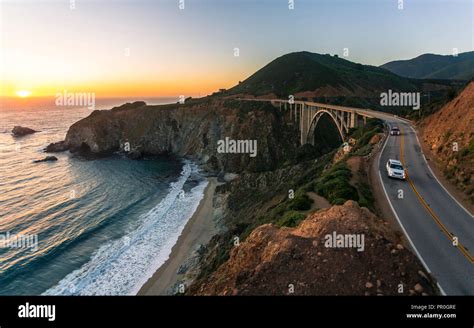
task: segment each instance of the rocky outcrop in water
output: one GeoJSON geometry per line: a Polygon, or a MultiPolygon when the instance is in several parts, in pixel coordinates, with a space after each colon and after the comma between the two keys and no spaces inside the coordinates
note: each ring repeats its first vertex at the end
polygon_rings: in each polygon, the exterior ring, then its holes
{"type": "Polygon", "coordinates": [[[35,133],[39,131],[37,131],[30,128],[19,126],[14,126],[14,128],[12,130],[12,134],[17,137],[23,136],[35,133]]]}
{"type": "Polygon", "coordinates": [[[45,148],[45,152],[51,153],[58,152],[62,152],[67,150],[68,148],[67,144],[63,141],[59,141],[61,142],[52,143],[45,148]]]}
{"type": "Polygon", "coordinates": [[[58,157],[52,156],[46,156],[45,158],[38,160],[34,160],[33,163],[50,162],[59,160],[56,158],[58,157]]]}
{"type": "Polygon", "coordinates": [[[89,116],[71,126],[67,134],[64,144],[72,152],[109,153],[119,151],[133,154],[132,159],[136,154],[145,155],[173,154],[182,157],[188,157],[202,164],[208,169],[214,171],[240,172],[245,170],[252,171],[262,171],[274,169],[293,154],[298,147],[298,135],[284,118],[272,104],[245,102],[212,98],[189,101],[185,104],[178,104],[155,106],[148,106],[142,102],[128,104],[108,110],[96,110],[89,116]],[[227,138],[234,140],[249,140],[257,142],[256,156],[252,157],[249,153],[232,153],[219,151],[218,142],[227,138]]]}

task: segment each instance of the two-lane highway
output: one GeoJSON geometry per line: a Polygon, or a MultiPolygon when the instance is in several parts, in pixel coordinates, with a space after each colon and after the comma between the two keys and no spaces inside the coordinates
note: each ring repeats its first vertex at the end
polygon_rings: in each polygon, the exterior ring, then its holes
{"type": "MultiPolygon", "coordinates": [[[[348,113],[355,113],[360,116],[378,118],[384,121],[389,127],[398,126],[403,133],[399,136],[388,136],[380,153],[376,167],[380,183],[391,208],[411,246],[425,267],[436,279],[442,293],[449,295],[474,295],[474,217],[454,199],[433,174],[422,152],[420,144],[415,131],[409,122],[393,115],[377,111],[301,101],[292,102],[301,106],[300,111],[315,108],[320,108],[348,113]],[[389,159],[399,159],[404,165],[407,172],[407,181],[402,181],[388,178],[385,166],[389,159]]],[[[273,99],[241,99],[247,101],[267,101],[276,104],[285,104],[289,100],[273,99]]],[[[331,115],[337,124],[337,120],[345,115],[331,115]]],[[[295,110],[295,119],[303,117],[302,111],[298,117],[295,110]]],[[[314,119],[308,116],[309,121],[314,119]]]]}
{"type": "Polygon", "coordinates": [[[434,276],[437,280],[442,292],[448,295],[474,295],[474,217],[458,203],[443,187],[433,174],[428,165],[422,152],[418,139],[414,130],[408,122],[392,116],[377,113],[376,116],[382,119],[390,126],[398,126],[403,134],[399,136],[393,136],[389,135],[380,154],[378,168],[380,175],[380,181],[391,207],[411,245],[425,266],[434,276]],[[388,158],[401,160],[408,172],[406,181],[396,180],[388,178],[385,167],[388,158]]]}

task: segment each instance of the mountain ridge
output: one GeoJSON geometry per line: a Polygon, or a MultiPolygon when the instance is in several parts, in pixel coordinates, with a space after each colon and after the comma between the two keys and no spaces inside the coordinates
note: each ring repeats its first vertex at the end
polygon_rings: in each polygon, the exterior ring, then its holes
{"type": "Polygon", "coordinates": [[[291,95],[298,99],[352,107],[369,108],[385,111],[393,111],[400,115],[404,114],[401,108],[389,108],[380,105],[380,94],[389,90],[397,92],[419,92],[424,95],[430,93],[431,99],[443,98],[450,88],[457,88],[456,81],[432,79],[422,80],[409,78],[397,75],[382,67],[361,64],[352,62],[336,55],[320,54],[305,51],[301,51],[283,55],[275,59],[235,86],[219,94],[226,97],[267,98],[286,98],[291,95]]]}
{"type": "Polygon", "coordinates": [[[297,94],[299,92],[312,91],[318,88],[329,86],[346,88],[353,93],[359,92],[354,86],[359,84],[359,88],[372,93],[368,86],[375,87],[379,91],[390,81],[390,87],[397,89],[418,89],[417,83],[396,75],[382,68],[374,66],[355,63],[337,56],[325,55],[303,51],[283,55],[275,59],[260,69],[243,81],[229,90],[230,93],[250,92],[259,95],[273,92],[277,95],[297,94]],[[359,83],[354,83],[355,73],[363,75],[358,77],[359,83]]]}
{"type": "Polygon", "coordinates": [[[449,55],[441,55],[429,53],[423,54],[411,59],[391,61],[380,66],[380,67],[388,70],[398,75],[409,78],[424,79],[441,79],[464,80],[468,80],[474,77],[474,51],[457,54],[457,56],[449,55]]]}

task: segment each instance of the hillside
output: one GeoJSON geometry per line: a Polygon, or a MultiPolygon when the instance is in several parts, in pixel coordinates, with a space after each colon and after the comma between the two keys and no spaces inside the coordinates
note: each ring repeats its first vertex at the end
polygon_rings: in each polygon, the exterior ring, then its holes
{"type": "MultiPolygon", "coordinates": [[[[232,97],[286,98],[292,94],[296,99],[309,100],[340,105],[375,109],[404,115],[402,107],[392,107],[380,106],[380,94],[389,90],[401,92],[430,92],[431,100],[443,97],[450,88],[454,87],[450,81],[429,81],[415,80],[399,76],[383,68],[355,63],[335,56],[306,52],[295,52],[277,58],[237,85],[223,93],[224,96],[232,97]]],[[[426,100],[422,96],[422,102],[426,100]]]]}
{"type": "Polygon", "coordinates": [[[378,94],[383,90],[390,88],[397,90],[417,90],[418,85],[405,78],[399,77],[381,68],[354,63],[338,57],[307,52],[296,52],[284,55],[274,60],[238,85],[231,89],[229,93],[244,93],[258,96],[272,94],[279,96],[306,94],[335,96],[368,96],[378,94]]]}
{"type": "Polygon", "coordinates": [[[474,77],[474,51],[459,54],[458,56],[429,54],[424,54],[412,59],[393,61],[380,66],[398,75],[410,78],[425,79],[441,79],[464,80],[468,80],[474,77]]]}
{"type": "Polygon", "coordinates": [[[187,293],[193,295],[288,295],[288,284],[294,284],[296,295],[353,295],[398,294],[398,283],[404,283],[404,294],[423,293],[436,293],[428,276],[417,259],[404,245],[403,236],[392,228],[388,221],[372,214],[376,211],[371,187],[367,183],[367,158],[380,140],[381,126],[379,121],[373,120],[350,135],[354,140],[350,154],[343,155],[339,149],[315,160],[303,161],[296,165],[289,165],[278,170],[261,173],[242,173],[234,180],[217,188],[214,203],[217,208],[219,226],[225,227],[200,253],[197,267],[186,272],[186,279],[193,281],[187,293]],[[366,249],[360,252],[354,249],[326,248],[321,242],[325,235],[335,231],[342,234],[364,234],[366,249]],[[294,189],[296,196],[292,199],[288,198],[288,189],[294,189]],[[236,238],[241,242],[235,245],[236,238]]]}
{"type": "Polygon", "coordinates": [[[436,290],[428,276],[414,255],[403,246],[395,241],[395,237],[382,221],[365,208],[360,208],[355,201],[347,201],[344,205],[322,210],[309,215],[296,228],[278,227],[269,223],[255,229],[246,240],[232,249],[230,253],[230,258],[199,286],[195,286],[197,295],[382,295],[396,295],[435,294],[436,290]],[[365,249],[327,247],[327,236],[336,233],[364,236],[365,249]],[[399,292],[399,284],[403,284],[403,292],[399,292]]]}
{"type": "Polygon", "coordinates": [[[423,140],[428,146],[437,160],[447,178],[451,181],[470,198],[474,204],[474,188],[473,184],[474,168],[474,82],[471,82],[458,96],[447,104],[439,111],[427,117],[422,123],[422,130],[421,135],[423,140]],[[457,150],[453,147],[455,142],[457,143],[457,150]]]}

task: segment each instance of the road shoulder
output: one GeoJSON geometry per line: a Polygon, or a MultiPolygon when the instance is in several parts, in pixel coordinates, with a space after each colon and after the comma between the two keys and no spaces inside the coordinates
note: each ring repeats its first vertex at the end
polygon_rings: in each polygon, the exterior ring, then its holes
{"type": "Polygon", "coordinates": [[[399,242],[403,243],[407,248],[411,248],[393,212],[383,189],[382,182],[379,177],[379,163],[382,150],[387,138],[389,137],[387,128],[385,129],[383,138],[382,138],[374,149],[372,155],[368,160],[367,167],[368,167],[367,174],[374,198],[375,202],[375,209],[378,216],[383,218],[388,222],[391,229],[396,232],[396,236],[400,238],[399,242]]]}
{"type": "Polygon", "coordinates": [[[466,195],[461,191],[450,181],[445,177],[442,171],[443,167],[442,163],[438,160],[433,152],[427,144],[423,140],[421,137],[423,129],[415,126],[413,127],[418,138],[418,142],[426,159],[427,164],[439,182],[449,193],[453,197],[468,211],[469,211],[472,217],[474,210],[474,205],[468,200],[466,195]]]}

